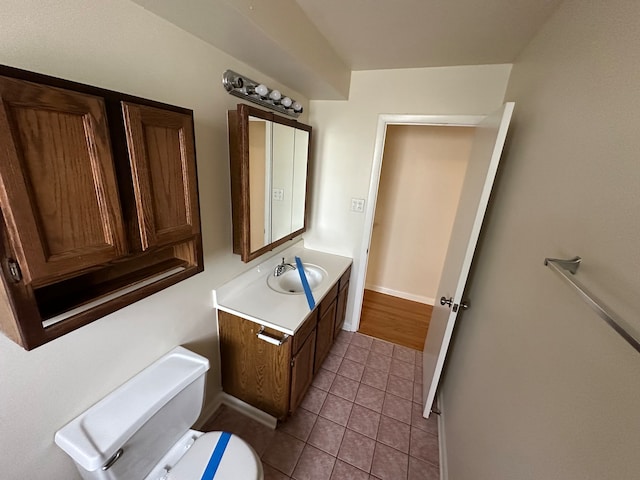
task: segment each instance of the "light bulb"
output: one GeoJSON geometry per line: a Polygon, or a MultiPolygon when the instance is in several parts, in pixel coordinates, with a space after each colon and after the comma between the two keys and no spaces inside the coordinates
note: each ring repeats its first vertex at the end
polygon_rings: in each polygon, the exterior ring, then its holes
{"type": "Polygon", "coordinates": [[[269,95],[269,96],[272,100],[277,101],[281,99],[282,97],[282,93],[277,90],[273,90],[269,95]]]}
{"type": "Polygon", "coordinates": [[[268,94],[268,87],[262,83],[255,88],[255,92],[262,97],[266,97],[268,94]]]}
{"type": "Polygon", "coordinates": [[[294,112],[302,112],[303,108],[301,104],[298,102],[294,102],[292,105],[294,112]]]}
{"type": "Polygon", "coordinates": [[[281,103],[285,108],[289,108],[291,106],[292,102],[292,100],[288,97],[284,97],[283,99],[282,97],[281,103]]]}

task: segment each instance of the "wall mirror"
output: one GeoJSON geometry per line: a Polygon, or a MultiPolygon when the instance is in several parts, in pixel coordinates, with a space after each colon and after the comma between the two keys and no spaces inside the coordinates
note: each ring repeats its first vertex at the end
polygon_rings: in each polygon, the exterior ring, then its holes
{"type": "Polygon", "coordinates": [[[306,209],[308,201],[308,175],[310,160],[309,154],[312,127],[245,104],[239,104],[236,110],[228,111],[233,229],[233,245],[234,253],[240,254],[243,261],[247,262],[304,232],[306,228],[306,209]]]}

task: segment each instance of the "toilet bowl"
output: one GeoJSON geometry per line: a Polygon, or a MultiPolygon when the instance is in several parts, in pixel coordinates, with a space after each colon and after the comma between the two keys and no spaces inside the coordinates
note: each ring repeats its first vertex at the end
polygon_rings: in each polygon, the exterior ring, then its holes
{"type": "Polygon", "coordinates": [[[237,436],[227,432],[199,432],[190,428],[200,415],[203,399],[206,372],[209,368],[209,360],[182,347],[177,347],[135,376],[56,432],[54,441],[73,459],[82,478],[88,480],[263,480],[263,470],[259,457],[250,445],[237,436]]]}

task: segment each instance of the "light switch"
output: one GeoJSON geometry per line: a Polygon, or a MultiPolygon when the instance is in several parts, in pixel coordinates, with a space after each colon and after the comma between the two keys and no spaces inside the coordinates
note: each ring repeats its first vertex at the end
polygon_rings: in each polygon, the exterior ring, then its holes
{"type": "Polygon", "coordinates": [[[354,212],[359,213],[363,213],[364,211],[365,199],[356,198],[352,198],[351,201],[351,211],[354,212]]]}
{"type": "Polygon", "coordinates": [[[284,197],[284,189],[280,189],[274,188],[272,192],[272,199],[275,201],[283,201],[284,197]]]}

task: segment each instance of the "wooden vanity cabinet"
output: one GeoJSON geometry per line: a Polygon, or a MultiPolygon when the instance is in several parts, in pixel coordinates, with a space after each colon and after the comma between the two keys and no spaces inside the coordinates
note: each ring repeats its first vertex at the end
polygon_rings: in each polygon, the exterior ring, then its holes
{"type": "Polygon", "coordinates": [[[27,349],[31,349],[197,273],[203,270],[199,217],[192,111],[94,87],[0,65],[0,260],[2,271],[0,287],[0,328],[7,336],[27,349]]]}
{"type": "MultiPolygon", "coordinates": [[[[281,420],[285,420],[299,405],[312,382],[314,377],[330,350],[335,337],[335,323],[339,319],[344,323],[344,311],[341,318],[337,319],[338,308],[341,308],[339,293],[346,295],[348,288],[348,281],[341,284],[338,280],[292,337],[265,327],[263,333],[281,344],[275,345],[257,337],[261,328],[259,324],[218,309],[218,321],[221,357],[222,385],[225,392],[281,420]]],[[[340,278],[349,278],[348,274],[340,278]]]]}
{"type": "Polygon", "coordinates": [[[225,392],[283,421],[300,403],[313,378],[313,362],[315,351],[317,311],[313,312],[295,336],[287,336],[277,331],[223,311],[218,311],[218,317],[221,357],[222,385],[225,392]],[[272,339],[279,344],[270,343],[258,337],[259,332],[272,339]]]}

